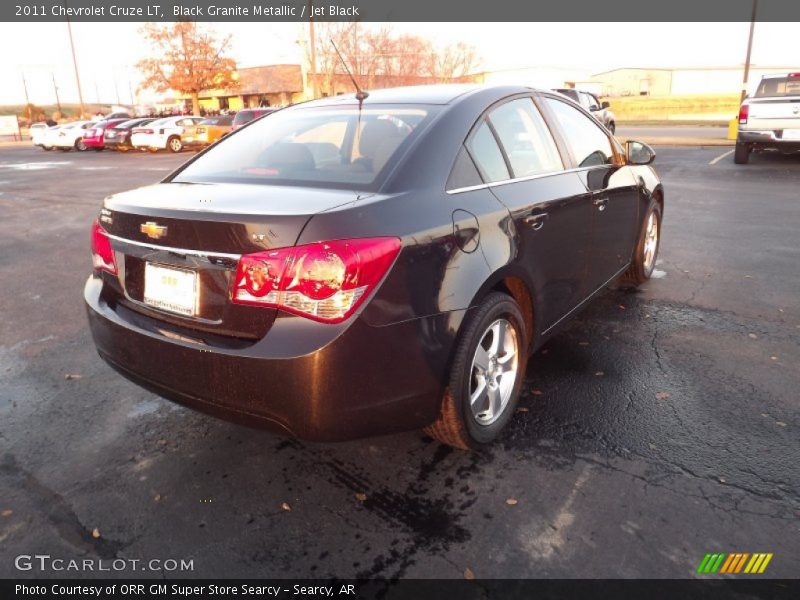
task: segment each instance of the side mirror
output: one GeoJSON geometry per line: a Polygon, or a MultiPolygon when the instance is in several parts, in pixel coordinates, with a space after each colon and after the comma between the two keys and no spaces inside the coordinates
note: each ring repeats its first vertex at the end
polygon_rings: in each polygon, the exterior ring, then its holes
{"type": "Polygon", "coordinates": [[[610,108],[610,104],[608,101],[604,101],[601,103],[601,107],[602,109],[606,109],[610,108]]]}
{"type": "Polygon", "coordinates": [[[627,141],[625,142],[627,164],[634,165],[649,165],[656,159],[656,153],[652,147],[645,143],[636,141],[627,141]]]}

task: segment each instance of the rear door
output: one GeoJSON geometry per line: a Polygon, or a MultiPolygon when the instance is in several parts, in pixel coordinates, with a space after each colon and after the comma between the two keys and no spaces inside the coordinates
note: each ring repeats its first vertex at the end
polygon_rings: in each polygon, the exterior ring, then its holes
{"type": "Polygon", "coordinates": [[[623,270],[630,262],[637,233],[639,190],[631,170],[625,167],[621,149],[605,129],[592,117],[569,103],[550,95],[544,95],[543,102],[566,143],[572,156],[575,171],[591,196],[592,233],[587,281],[589,294],[601,287],[623,270]]]}
{"type": "Polygon", "coordinates": [[[575,307],[583,298],[590,222],[590,198],[576,173],[565,172],[562,155],[547,125],[530,96],[514,98],[492,109],[475,129],[466,146],[492,191],[511,213],[517,246],[517,261],[533,283],[537,321],[540,330],[546,330],[575,307]]]}

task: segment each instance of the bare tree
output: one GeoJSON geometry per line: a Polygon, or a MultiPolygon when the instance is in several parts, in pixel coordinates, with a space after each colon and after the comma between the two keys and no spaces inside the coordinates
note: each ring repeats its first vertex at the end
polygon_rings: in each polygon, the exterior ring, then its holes
{"type": "Polygon", "coordinates": [[[337,85],[349,91],[352,87],[345,77],[346,71],[331,42],[335,43],[360,85],[368,89],[382,85],[407,85],[433,81],[447,82],[472,73],[478,68],[480,61],[474,46],[462,43],[438,47],[425,37],[408,34],[397,35],[388,27],[365,27],[357,22],[349,23],[319,23],[316,40],[317,73],[311,76],[317,78],[318,88],[331,95],[337,94],[337,85]]]}

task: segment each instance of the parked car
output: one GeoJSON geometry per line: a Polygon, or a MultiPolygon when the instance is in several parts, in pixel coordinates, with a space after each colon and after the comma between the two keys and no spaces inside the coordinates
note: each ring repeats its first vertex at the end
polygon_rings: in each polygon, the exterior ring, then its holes
{"type": "Polygon", "coordinates": [[[91,127],[87,129],[83,137],[83,142],[86,147],[98,151],[102,151],[105,147],[105,136],[108,129],[125,121],[127,119],[119,118],[108,119],[94,123],[91,127]]]}
{"type": "Polygon", "coordinates": [[[48,128],[41,133],[41,148],[46,151],[50,151],[54,148],[55,140],[59,133],[61,125],[56,125],[48,128]]]}
{"type": "Polygon", "coordinates": [[[800,151],[800,72],[768,75],[763,76],[753,96],[745,99],[740,108],[738,122],[738,131],[734,154],[734,163],[739,164],[746,164],[752,151],[777,150],[787,154],[800,151]]]}
{"type": "Polygon", "coordinates": [[[125,152],[132,148],[131,141],[132,130],[136,127],[142,127],[156,120],[153,118],[137,118],[123,121],[112,127],[106,129],[104,142],[107,148],[125,152]]]}
{"type": "Polygon", "coordinates": [[[190,146],[204,146],[209,145],[229,133],[232,129],[233,116],[216,116],[206,118],[193,127],[188,127],[183,138],[185,145],[190,146]]]}
{"type": "Polygon", "coordinates": [[[180,152],[184,146],[182,139],[185,128],[200,122],[203,118],[190,116],[177,116],[160,119],[152,122],[143,127],[135,127],[132,132],[131,139],[132,147],[144,150],[157,151],[161,149],[168,149],[172,152],[180,152]]]}
{"type": "Polygon", "coordinates": [[[261,107],[263,108],[243,109],[236,113],[233,119],[232,126],[232,130],[235,130],[258,118],[271,113],[278,109],[275,108],[267,107],[261,107]]]}
{"type": "Polygon", "coordinates": [[[94,269],[83,290],[91,331],[100,356],[126,377],[166,397],[210,413],[316,440],[338,440],[425,427],[432,436],[455,447],[476,447],[493,441],[513,416],[529,357],[610,282],[622,278],[631,286],[648,281],[657,259],[664,199],[661,182],[651,166],[656,154],[643,142],[621,144],[584,109],[556,93],[525,88],[458,85],[372,91],[362,105],[351,94],[289,107],[221,140],[157,184],[107,197],[92,230],[94,269]]]}
{"type": "Polygon", "coordinates": [[[106,121],[107,120],[118,119],[124,120],[128,119],[132,119],[134,117],[126,111],[122,111],[120,112],[114,112],[104,117],[106,121]]]}
{"type": "Polygon", "coordinates": [[[567,88],[560,88],[555,90],[581,105],[588,111],[614,135],[616,127],[614,114],[610,109],[610,104],[606,101],[601,102],[595,94],[579,90],[567,88]]]}
{"type": "Polygon", "coordinates": [[[29,133],[34,146],[44,147],[44,141],[46,136],[46,132],[50,127],[46,122],[32,123],[29,128],[29,133]]]}
{"type": "Polygon", "coordinates": [[[96,123],[93,121],[76,121],[74,122],[65,124],[60,126],[53,136],[48,136],[48,145],[52,141],[52,146],[63,151],[69,151],[73,149],[84,152],[87,148],[83,140],[83,136],[87,129],[91,128],[96,123]]]}

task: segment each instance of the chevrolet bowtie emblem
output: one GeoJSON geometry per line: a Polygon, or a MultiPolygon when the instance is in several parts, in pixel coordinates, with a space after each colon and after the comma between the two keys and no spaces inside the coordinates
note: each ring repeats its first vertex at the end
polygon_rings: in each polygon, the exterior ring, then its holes
{"type": "Polygon", "coordinates": [[[150,238],[155,239],[159,239],[167,234],[167,227],[159,225],[155,222],[145,222],[140,227],[140,232],[145,234],[150,238]]]}

